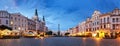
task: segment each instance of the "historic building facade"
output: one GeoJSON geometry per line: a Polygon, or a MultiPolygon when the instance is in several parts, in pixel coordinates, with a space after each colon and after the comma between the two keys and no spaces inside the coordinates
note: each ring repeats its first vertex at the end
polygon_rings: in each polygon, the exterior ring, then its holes
{"type": "Polygon", "coordinates": [[[95,11],[94,12],[91,19],[92,23],[91,26],[92,24],[92,30],[90,31],[94,31],[99,30],[99,28],[100,22],[99,24],[100,20],[99,19],[101,14],[100,11],[97,10],[95,11]]]}
{"type": "Polygon", "coordinates": [[[100,20],[101,24],[101,29],[103,29],[107,31],[114,32],[120,32],[120,9],[117,8],[115,9],[111,12],[104,14],[103,13],[100,17],[101,22],[100,20]]]}
{"type": "MultiPolygon", "coordinates": [[[[84,25],[86,26],[84,26],[87,32],[88,31],[92,31],[92,23],[91,18],[87,18],[86,22],[84,22],[85,24],[84,25]]],[[[81,24],[80,27],[82,27],[81,24]]],[[[79,31],[81,30],[80,28],[79,31]]]]}
{"type": "Polygon", "coordinates": [[[30,19],[27,19],[28,24],[27,25],[28,30],[27,28],[27,30],[32,31],[36,31],[36,22],[30,19]]]}
{"type": "Polygon", "coordinates": [[[8,13],[7,11],[1,10],[0,11],[0,25],[5,25],[12,28],[13,30],[26,31],[36,31],[43,32],[48,30],[48,28],[45,23],[45,19],[43,15],[43,18],[40,20],[38,16],[37,9],[35,11],[35,14],[32,19],[30,19],[24,16],[20,13],[8,13]]]}
{"type": "Polygon", "coordinates": [[[5,25],[9,27],[10,27],[9,24],[10,26],[10,21],[9,23],[10,19],[10,13],[6,12],[8,11],[1,10],[0,13],[0,25],[5,25]]]}
{"type": "Polygon", "coordinates": [[[33,22],[34,20],[36,24],[36,31],[41,31],[39,32],[45,31],[46,28],[45,23],[45,19],[43,15],[42,21],[38,16],[38,13],[36,8],[35,13],[35,14],[32,18],[33,22]]]}
{"type": "Polygon", "coordinates": [[[79,32],[84,32],[86,29],[86,24],[85,26],[86,21],[82,21],[84,22],[78,24],[79,26],[79,32]]]}
{"type": "Polygon", "coordinates": [[[27,27],[28,21],[27,23],[28,20],[26,19],[28,18],[19,13],[11,13],[10,18],[10,25],[13,30],[26,31],[28,28],[27,29],[28,25],[27,27]]]}
{"type": "MultiPolygon", "coordinates": [[[[78,26],[79,25],[78,29],[79,27],[79,32],[89,32],[87,31],[94,32],[98,31],[111,32],[120,32],[120,9],[116,8],[112,11],[107,13],[102,14],[100,11],[96,10],[93,12],[95,13],[93,13],[91,18],[87,18],[87,20],[82,22],[77,25],[78,26]]],[[[76,30],[69,31],[68,29],[69,32],[75,32],[76,30]]]]}

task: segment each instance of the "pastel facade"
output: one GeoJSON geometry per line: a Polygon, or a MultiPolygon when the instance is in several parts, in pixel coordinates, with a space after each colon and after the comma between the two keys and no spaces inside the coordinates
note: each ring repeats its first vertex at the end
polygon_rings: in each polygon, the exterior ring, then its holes
{"type": "MultiPolygon", "coordinates": [[[[79,32],[92,32],[101,31],[101,30],[105,32],[120,32],[120,9],[116,8],[112,11],[107,13],[102,14],[100,11],[96,10],[94,11],[91,18],[87,18],[86,21],[84,21],[78,24],[76,27],[78,26],[79,30],[79,32]]],[[[71,30],[73,31],[68,30],[70,32],[72,32],[70,33],[77,31],[75,30],[71,30]]]]}
{"type": "Polygon", "coordinates": [[[37,9],[35,11],[35,14],[32,19],[30,19],[26,17],[20,13],[8,13],[7,11],[1,10],[0,11],[0,25],[5,25],[12,28],[13,30],[24,31],[34,31],[43,32],[48,30],[48,28],[45,23],[45,19],[44,16],[42,20],[40,20],[38,16],[37,9]]]}
{"type": "Polygon", "coordinates": [[[46,31],[45,20],[44,15],[42,19],[42,20],[38,17],[37,8],[35,11],[35,14],[32,18],[33,22],[34,20],[36,24],[36,31],[42,32],[46,31]]]}
{"type": "Polygon", "coordinates": [[[5,25],[9,27],[10,27],[10,21],[9,23],[10,19],[10,13],[6,12],[8,11],[1,10],[0,13],[0,25],[5,25]]]}
{"type": "Polygon", "coordinates": [[[19,13],[12,13],[10,16],[10,26],[11,26],[13,30],[25,31],[29,28],[28,27],[27,17],[26,17],[19,13]]]}

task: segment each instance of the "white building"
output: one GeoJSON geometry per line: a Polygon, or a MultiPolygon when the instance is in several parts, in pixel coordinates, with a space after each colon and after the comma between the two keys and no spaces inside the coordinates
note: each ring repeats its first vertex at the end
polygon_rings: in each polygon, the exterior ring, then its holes
{"type": "Polygon", "coordinates": [[[44,15],[41,21],[38,16],[37,9],[35,11],[35,14],[32,19],[30,19],[19,13],[8,13],[7,11],[1,10],[0,11],[0,25],[5,25],[12,28],[13,30],[24,31],[36,31],[43,32],[48,30],[48,28],[45,23],[45,20],[44,15]]]}
{"type": "Polygon", "coordinates": [[[102,29],[109,32],[120,32],[120,10],[117,8],[115,9],[111,12],[104,14],[103,13],[100,17],[101,22],[100,20],[101,23],[101,27],[100,25],[101,29],[102,29]]]}
{"type": "Polygon", "coordinates": [[[92,23],[92,31],[94,31],[99,30],[100,22],[99,24],[100,20],[99,19],[101,14],[100,11],[97,10],[95,11],[94,12],[91,19],[92,23]]]}
{"type": "Polygon", "coordinates": [[[73,34],[73,32],[72,28],[70,28],[66,31],[69,32],[71,34],[73,34]]]}
{"type": "Polygon", "coordinates": [[[25,31],[29,28],[28,27],[27,17],[26,17],[19,13],[12,13],[10,16],[10,26],[11,26],[13,30],[25,31]]]}
{"type": "MultiPolygon", "coordinates": [[[[80,23],[79,24],[79,32],[84,32],[88,31],[95,32],[99,31],[110,32],[120,32],[120,9],[116,8],[111,12],[110,12],[103,14],[99,11],[97,10],[93,12],[95,13],[93,13],[91,18],[87,18],[87,20],[80,23]]],[[[76,32],[74,30],[71,32],[76,32]]]]}
{"type": "MultiPolygon", "coordinates": [[[[91,18],[87,18],[86,23],[85,21],[86,32],[92,31],[92,23],[91,18]]],[[[80,31],[80,30],[79,29],[79,31],[80,31]]]]}
{"type": "Polygon", "coordinates": [[[85,26],[86,21],[83,21],[83,22],[79,24],[79,32],[85,32],[86,30],[86,24],[85,26]]]}
{"type": "Polygon", "coordinates": [[[46,29],[47,27],[45,25],[45,19],[43,15],[43,20],[40,20],[38,15],[37,8],[35,11],[35,14],[32,19],[34,19],[32,20],[36,22],[36,31],[43,32],[48,29],[46,29]]]}
{"type": "Polygon", "coordinates": [[[27,27],[28,29],[26,30],[31,31],[36,31],[36,22],[30,19],[27,20],[28,24],[27,27]]]}
{"type": "Polygon", "coordinates": [[[10,27],[10,21],[9,23],[10,19],[10,13],[6,12],[8,11],[1,10],[0,13],[0,25],[5,25],[9,27],[10,27]]]}

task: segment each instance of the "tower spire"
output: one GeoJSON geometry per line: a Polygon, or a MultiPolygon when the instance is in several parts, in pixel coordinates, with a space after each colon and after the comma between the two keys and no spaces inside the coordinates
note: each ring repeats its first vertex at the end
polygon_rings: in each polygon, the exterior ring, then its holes
{"type": "Polygon", "coordinates": [[[45,17],[43,15],[43,20],[45,23],[45,17]]]}
{"type": "Polygon", "coordinates": [[[39,19],[37,9],[35,9],[35,11],[34,15],[33,20],[38,21],[39,21],[39,19]]]}
{"type": "Polygon", "coordinates": [[[36,8],[35,11],[35,15],[38,16],[38,13],[36,8]]]}

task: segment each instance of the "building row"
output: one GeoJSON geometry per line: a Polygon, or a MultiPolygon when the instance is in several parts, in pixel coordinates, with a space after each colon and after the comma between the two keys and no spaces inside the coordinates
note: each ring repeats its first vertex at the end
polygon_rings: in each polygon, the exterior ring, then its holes
{"type": "Polygon", "coordinates": [[[71,28],[68,29],[68,33],[69,31],[72,35],[73,34],[80,32],[94,32],[98,31],[111,32],[120,32],[120,9],[116,8],[112,11],[107,13],[102,14],[100,11],[96,10],[93,12],[95,13],[93,13],[91,18],[87,18],[86,21],[84,21],[80,23],[75,27],[71,28]]]}
{"type": "Polygon", "coordinates": [[[4,10],[0,10],[0,25],[4,25],[12,28],[12,30],[25,31],[39,31],[40,32],[47,31],[48,28],[45,23],[45,19],[43,15],[43,18],[41,20],[39,19],[37,9],[35,11],[35,15],[31,18],[33,19],[28,19],[30,18],[26,17],[20,13],[9,13],[9,12],[4,10]]]}

